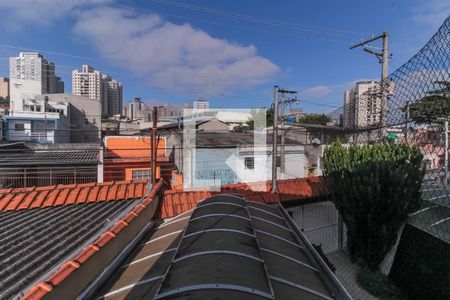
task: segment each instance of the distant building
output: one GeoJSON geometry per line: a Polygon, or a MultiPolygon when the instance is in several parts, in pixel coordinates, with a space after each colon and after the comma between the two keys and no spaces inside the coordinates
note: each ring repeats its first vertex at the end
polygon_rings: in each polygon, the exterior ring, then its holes
{"type": "Polygon", "coordinates": [[[138,120],[136,119],[144,120],[148,119],[148,115],[151,113],[149,109],[145,103],[140,100],[142,99],[137,97],[132,101],[129,102],[125,110],[124,111],[126,117],[130,120],[138,120]]]}
{"type": "Polygon", "coordinates": [[[77,70],[72,70],[72,93],[76,95],[82,96],[101,101],[102,105],[102,113],[106,114],[111,117],[122,113],[123,101],[123,85],[116,80],[107,75],[101,73],[100,71],[96,70],[88,65],[83,65],[81,71],[77,70]]]}
{"type": "Polygon", "coordinates": [[[209,101],[201,99],[200,99],[193,102],[193,109],[205,110],[209,109],[209,101]]]}
{"type": "Polygon", "coordinates": [[[30,104],[25,107],[26,111],[16,112],[12,113],[3,117],[5,121],[4,130],[4,139],[11,141],[20,141],[41,143],[45,144],[62,143],[92,143],[100,141],[101,133],[100,129],[101,123],[100,113],[101,111],[101,105],[99,101],[75,95],[67,94],[48,94],[46,95],[36,95],[33,99],[29,99],[30,104]]]}
{"type": "Polygon", "coordinates": [[[47,60],[40,54],[36,52],[23,52],[17,57],[10,57],[9,63],[10,71],[10,91],[11,111],[16,112],[25,111],[26,102],[31,99],[36,95],[46,94],[63,93],[64,91],[64,84],[61,80],[61,78],[55,75],[55,64],[52,62],[47,60]]]}
{"type": "MultiPolygon", "coordinates": [[[[376,126],[381,125],[382,107],[381,101],[382,99],[382,93],[380,83],[379,81],[360,81],[356,83],[355,87],[349,90],[344,93],[344,113],[342,117],[342,124],[344,128],[352,128],[376,126]]],[[[390,81],[386,92],[387,96],[392,95],[394,88],[394,83],[390,81]]]]}
{"type": "Polygon", "coordinates": [[[9,86],[9,79],[5,77],[0,77],[0,97],[5,99],[9,99],[10,95],[9,86]]]}

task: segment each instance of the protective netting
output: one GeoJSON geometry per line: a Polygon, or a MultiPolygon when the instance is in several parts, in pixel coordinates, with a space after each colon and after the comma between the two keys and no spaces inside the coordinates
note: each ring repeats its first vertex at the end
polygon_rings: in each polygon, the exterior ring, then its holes
{"type": "MultiPolygon", "coordinates": [[[[399,234],[399,239],[380,268],[401,292],[392,292],[390,299],[450,299],[450,175],[448,159],[448,121],[450,121],[450,16],[425,46],[405,64],[388,76],[387,89],[382,93],[379,82],[363,83],[370,88],[359,94],[355,102],[351,102],[328,114],[335,126],[311,126],[307,129],[310,135],[309,142],[314,138],[320,139],[325,147],[338,139],[343,143],[373,144],[382,143],[409,144],[418,148],[423,155],[423,165],[426,170],[422,185],[422,207],[411,214],[399,234]],[[380,118],[382,114],[381,99],[383,95],[387,96],[385,127],[380,118]]],[[[345,223],[340,225],[339,215],[331,201],[289,208],[295,220],[314,244],[321,246],[327,257],[336,269],[335,273],[355,299],[378,299],[360,287],[358,280],[358,264],[349,260],[346,245],[345,223]]],[[[377,286],[379,278],[369,276],[364,279],[371,281],[377,286]]]]}

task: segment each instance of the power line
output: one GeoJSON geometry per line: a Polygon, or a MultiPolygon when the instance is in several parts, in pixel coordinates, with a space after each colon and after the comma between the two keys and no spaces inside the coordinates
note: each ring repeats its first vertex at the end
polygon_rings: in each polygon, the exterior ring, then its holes
{"type": "Polygon", "coordinates": [[[201,12],[216,15],[224,16],[238,19],[246,21],[254,22],[269,25],[276,26],[299,30],[307,31],[308,30],[330,32],[334,32],[350,34],[368,34],[368,33],[352,31],[334,28],[330,28],[315,26],[283,21],[278,20],[247,15],[221,10],[204,7],[175,1],[167,0],[152,0],[150,1],[165,5],[187,9],[201,12]]]}

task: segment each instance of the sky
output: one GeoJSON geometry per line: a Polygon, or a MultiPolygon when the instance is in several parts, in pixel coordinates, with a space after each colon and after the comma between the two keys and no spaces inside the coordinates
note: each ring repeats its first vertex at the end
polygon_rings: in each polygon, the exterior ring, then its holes
{"type": "MultiPolygon", "coordinates": [[[[393,55],[389,68],[390,73],[401,66],[429,40],[450,13],[450,0],[359,1],[355,0],[278,1],[272,0],[213,1],[201,0],[127,0],[0,0],[1,27],[0,44],[0,76],[8,76],[8,57],[17,56],[20,51],[37,50],[56,64],[57,74],[64,80],[67,92],[71,92],[71,71],[88,64],[124,83],[124,104],[136,97],[141,97],[150,105],[158,103],[182,104],[200,98],[208,99],[214,108],[242,108],[269,107],[273,99],[273,85],[295,90],[300,101],[291,108],[300,108],[308,112],[328,112],[342,105],[343,92],[359,80],[380,78],[381,67],[376,58],[360,49],[347,49],[351,44],[385,31],[389,32],[389,50],[393,55]]],[[[381,47],[381,42],[375,42],[372,46],[381,47]]]]}

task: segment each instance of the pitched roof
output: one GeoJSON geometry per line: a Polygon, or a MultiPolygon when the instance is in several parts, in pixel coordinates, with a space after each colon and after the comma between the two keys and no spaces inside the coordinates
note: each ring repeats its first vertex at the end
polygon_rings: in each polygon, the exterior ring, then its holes
{"type": "Polygon", "coordinates": [[[244,196],[247,200],[270,204],[270,203],[295,201],[316,198],[324,198],[328,196],[328,192],[322,183],[320,177],[309,177],[302,178],[279,180],[277,192],[270,193],[271,181],[250,183],[248,184],[243,183],[223,185],[219,191],[200,189],[192,191],[169,190],[165,190],[159,217],[164,219],[173,217],[192,209],[196,207],[196,203],[210,196],[225,193],[238,193],[244,196]]]}
{"type": "Polygon", "coordinates": [[[142,180],[138,181],[131,181],[81,184],[63,185],[40,187],[0,189],[0,211],[18,210],[36,208],[43,208],[51,206],[56,206],[96,202],[113,201],[139,198],[143,197],[147,188],[147,181],[142,180]]]}
{"type": "Polygon", "coordinates": [[[336,296],[346,299],[346,293],[325,265],[320,263],[314,255],[314,251],[299,230],[294,227],[286,218],[286,213],[281,206],[271,206],[255,202],[247,201],[241,196],[225,194],[207,198],[194,209],[158,227],[138,246],[133,254],[118,267],[118,271],[96,295],[94,299],[184,299],[188,298],[203,299],[332,299],[336,296]]]}
{"type": "Polygon", "coordinates": [[[109,228],[121,214],[128,211],[137,204],[140,200],[131,200],[100,203],[87,203],[76,205],[49,207],[24,211],[0,211],[0,226],[2,230],[0,237],[0,299],[10,299],[20,294],[22,290],[26,289],[42,276],[51,270],[82,245],[103,232],[105,228],[109,228]]]}
{"type": "Polygon", "coordinates": [[[31,150],[22,152],[2,152],[0,160],[0,166],[4,167],[27,166],[25,167],[45,165],[82,165],[97,164],[99,160],[99,150],[87,150],[57,150],[35,151],[31,150]]]}
{"type": "MultiPolygon", "coordinates": [[[[92,215],[82,211],[73,215],[65,211],[65,217],[72,216],[67,228],[55,226],[49,226],[50,232],[44,236],[43,240],[52,239],[56,246],[48,242],[48,247],[57,247],[51,251],[44,252],[43,261],[34,262],[24,261],[32,267],[42,267],[42,272],[34,277],[34,285],[30,287],[20,286],[20,293],[26,292],[22,299],[40,299],[56,288],[73,273],[78,271],[86,265],[91,264],[89,275],[96,276],[110,263],[135,236],[153,217],[157,205],[154,201],[164,182],[160,181],[146,194],[138,194],[134,200],[112,202],[105,200],[95,203],[86,203],[78,205],[54,207],[48,208],[49,212],[87,209],[92,215]],[[63,234],[79,228],[81,235],[74,234],[71,241],[57,234],[63,234]],[[50,257],[60,259],[44,261],[50,257]],[[92,236],[86,234],[92,231],[92,236]],[[98,261],[92,261],[96,257],[98,261]],[[121,232],[120,238],[117,238],[121,232]]],[[[26,216],[35,211],[40,217],[45,218],[44,209],[13,212],[22,216],[26,216]]],[[[39,251],[31,250],[36,255],[42,254],[43,243],[42,239],[34,239],[34,243],[39,246],[39,251]]],[[[128,184],[130,191],[137,189],[143,190],[139,185],[128,184]]],[[[82,276],[80,278],[86,284],[95,277],[82,276]]],[[[122,184],[121,190],[126,194],[125,184],[122,184]]],[[[16,273],[17,269],[11,268],[9,272],[16,273]]],[[[72,290],[85,287],[75,286],[72,290]]],[[[118,185],[111,185],[113,190],[118,185]]],[[[43,222],[44,227],[50,224],[43,222]]],[[[25,272],[22,276],[29,276],[25,272]]],[[[24,260],[18,257],[19,261],[24,260]]],[[[67,298],[73,298],[66,295],[67,298]]]]}

